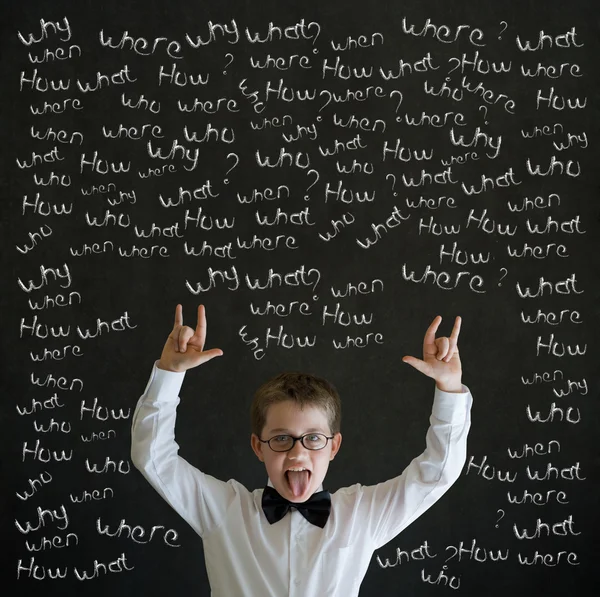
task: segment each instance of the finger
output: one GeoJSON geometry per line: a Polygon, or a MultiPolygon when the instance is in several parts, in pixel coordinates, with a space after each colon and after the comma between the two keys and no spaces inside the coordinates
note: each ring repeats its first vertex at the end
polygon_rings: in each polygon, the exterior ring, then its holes
{"type": "Polygon", "coordinates": [[[194,336],[194,331],[188,326],[183,326],[179,331],[178,338],[176,342],[179,348],[179,352],[186,352],[188,341],[194,336]]]}
{"type": "Polygon", "coordinates": [[[402,361],[410,365],[422,373],[429,376],[430,368],[428,364],[421,360],[417,358],[410,356],[406,356],[402,358],[402,361]]]}
{"type": "Polygon", "coordinates": [[[183,325],[182,307],[181,303],[176,306],[175,314],[174,329],[178,327],[183,325]]]}
{"type": "Polygon", "coordinates": [[[455,320],[455,324],[451,333],[450,337],[451,343],[452,341],[455,345],[457,344],[460,331],[461,327],[462,319],[460,316],[457,316],[455,320]]]}
{"type": "Polygon", "coordinates": [[[449,352],[446,358],[447,363],[453,356],[454,352],[458,352],[457,346],[462,320],[460,316],[457,316],[455,322],[452,332],[450,336],[450,341],[449,352]]]}
{"type": "Polygon", "coordinates": [[[447,364],[448,363],[453,359],[458,359],[460,362],[460,358],[458,355],[458,348],[454,347],[454,349],[449,352],[444,360],[447,364]]]}
{"type": "Polygon", "coordinates": [[[435,335],[438,328],[442,320],[442,317],[438,315],[433,321],[430,325],[426,332],[424,337],[423,348],[423,354],[435,356],[437,350],[435,344],[435,335]]]}
{"type": "Polygon", "coordinates": [[[202,354],[206,357],[206,360],[209,360],[213,358],[218,357],[223,355],[223,351],[220,349],[210,349],[206,351],[205,350],[202,354]]]}
{"type": "Polygon", "coordinates": [[[206,321],[205,310],[204,305],[200,304],[198,307],[197,318],[197,324],[195,334],[198,338],[203,347],[205,341],[206,335],[206,321]]]}
{"type": "Polygon", "coordinates": [[[436,339],[435,343],[438,349],[436,357],[439,361],[445,358],[448,353],[450,345],[449,339],[446,337],[442,337],[437,339],[436,339]]]}

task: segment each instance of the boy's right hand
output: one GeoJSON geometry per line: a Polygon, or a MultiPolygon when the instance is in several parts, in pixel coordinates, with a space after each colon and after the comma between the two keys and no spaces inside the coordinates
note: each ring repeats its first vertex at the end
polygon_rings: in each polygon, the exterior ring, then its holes
{"type": "Polygon", "coordinates": [[[223,351],[219,349],[203,350],[206,336],[206,320],[204,307],[201,303],[198,307],[197,325],[195,330],[187,326],[183,326],[182,305],[178,303],[176,307],[174,327],[167,339],[157,366],[161,369],[177,372],[182,372],[208,361],[215,357],[223,355],[223,351]]]}

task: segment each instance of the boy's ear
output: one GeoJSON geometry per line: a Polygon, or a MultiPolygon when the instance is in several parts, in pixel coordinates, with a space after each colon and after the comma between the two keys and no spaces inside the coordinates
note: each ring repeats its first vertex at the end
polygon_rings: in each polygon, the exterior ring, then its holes
{"type": "Polygon", "coordinates": [[[263,445],[256,434],[252,433],[251,436],[251,446],[258,458],[262,462],[264,462],[264,457],[262,451],[263,445]]]}
{"type": "Polygon", "coordinates": [[[342,440],[342,436],[341,432],[336,432],[338,433],[334,434],[334,438],[331,440],[332,444],[332,448],[330,460],[334,460],[333,459],[339,450],[341,446],[342,440]]]}

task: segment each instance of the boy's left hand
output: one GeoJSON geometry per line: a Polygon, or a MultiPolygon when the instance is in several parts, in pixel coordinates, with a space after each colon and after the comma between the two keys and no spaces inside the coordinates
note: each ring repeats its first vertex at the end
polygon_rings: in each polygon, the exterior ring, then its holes
{"type": "Polygon", "coordinates": [[[423,344],[423,360],[410,356],[405,356],[402,360],[426,375],[436,380],[436,384],[439,389],[450,392],[462,392],[461,378],[462,372],[457,343],[461,325],[461,318],[457,316],[450,337],[441,337],[436,339],[435,334],[443,318],[438,314],[426,331],[423,344]]]}

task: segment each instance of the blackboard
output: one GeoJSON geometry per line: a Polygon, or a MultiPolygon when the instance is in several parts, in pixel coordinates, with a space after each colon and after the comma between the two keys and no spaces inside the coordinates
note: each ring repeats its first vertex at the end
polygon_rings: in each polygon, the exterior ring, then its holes
{"type": "Polygon", "coordinates": [[[423,333],[436,314],[443,315],[440,335],[448,335],[456,314],[463,318],[460,342],[464,381],[475,396],[467,462],[459,480],[439,502],[374,556],[360,595],[597,595],[599,374],[595,344],[599,327],[598,19],[596,2],[271,2],[88,2],[4,2],[2,20],[2,326],[3,538],[7,543],[0,582],[4,595],[210,595],[200,539],[152,489],[129,461],[131,415],[171,327],[175,305],[182,302],[185,321],[194,325],[197,304],[207,306],[207,348],[221,347],[225,355],[186,375],[176,430],[180,453],[198,468],[224,481],[233,477],[251,489],[265,485],[265,470],[250,450],[249,406],[253,392],[264,380],[284,370],[305,370],[328,378],[342,394],[344,443],[324,482],[330,491],[358,482],[369,485],[394,477],[422,450],[435,383],[400,361],[407,353],[420,357],[423,333]]]}

